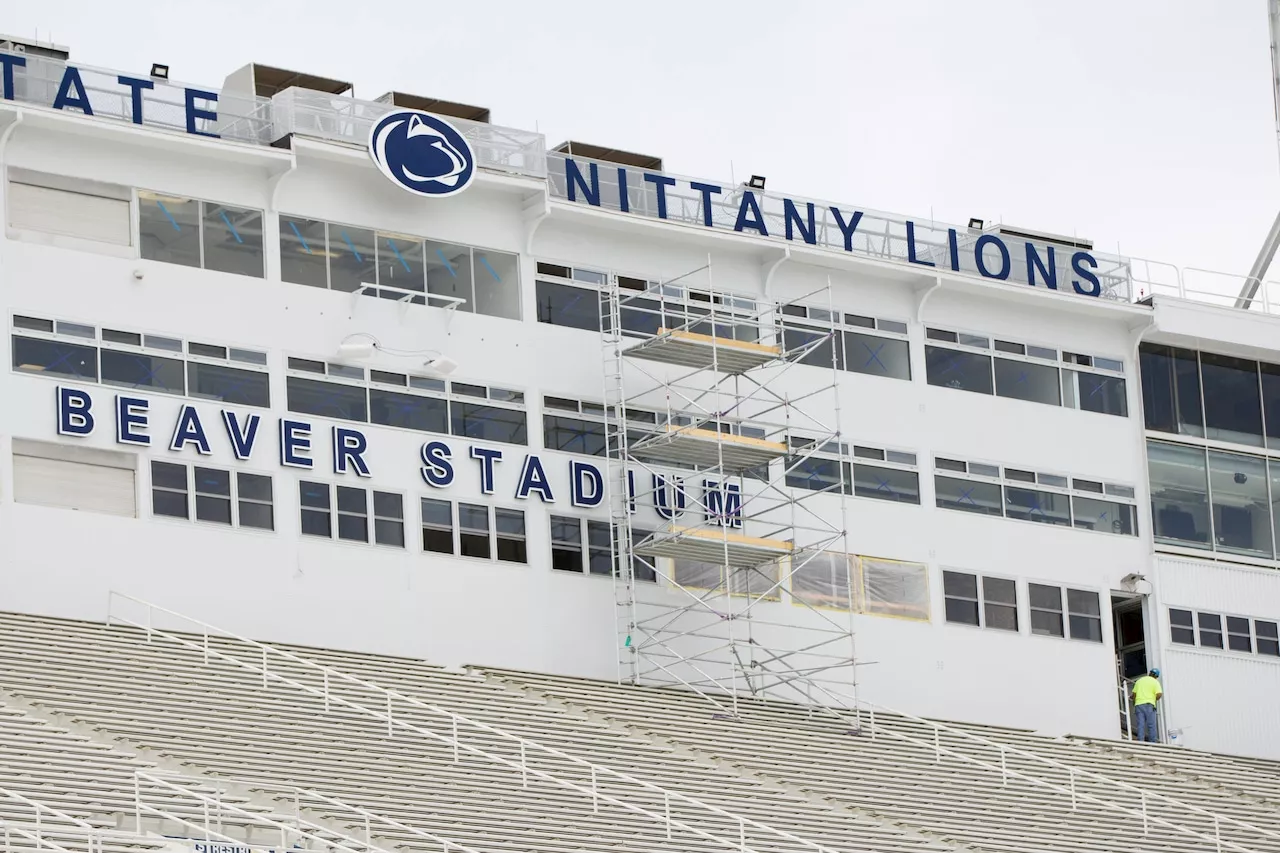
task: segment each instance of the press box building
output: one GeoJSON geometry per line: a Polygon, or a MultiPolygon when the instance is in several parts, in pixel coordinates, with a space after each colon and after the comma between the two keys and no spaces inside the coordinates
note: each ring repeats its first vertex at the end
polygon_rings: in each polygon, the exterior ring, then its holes
{"type": "Polygon", "coordinates": [[[8,41],[1,52],[0,153],[5,230],[0,247],[0,287],[10,334],[0,419],[0,609],[101,620],[109,591],[144,597],[263,639],[622,680],[683,684],[728,707],[748,693],[1102,737],[1123,736],[1125,680],[1159,664],[1166,680],[1166,731],[1190,746],[1280,758],[1275,702],[1280,696],[1280,576],[1276,572],[1280,355],[1268,292],[1236,306],[1198,299],[1189,273],[1095,251],[1087,242],[975,222],[963,227],[782,194],[759,178],[743,184],[671,175],[661,159],[500,126],[482,108],[400,93],[362,101],[347,82],[251,64],[214,89],[80,65],[61,47],[8,41]]]}

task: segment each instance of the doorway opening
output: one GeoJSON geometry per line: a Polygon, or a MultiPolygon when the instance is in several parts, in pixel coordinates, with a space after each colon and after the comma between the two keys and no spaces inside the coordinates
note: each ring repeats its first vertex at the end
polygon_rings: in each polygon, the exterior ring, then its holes
{"type": "Polygon", "coordinates": [[[1134,736],[1134,720],[1131,704],[1131,693],[1134,681],[1148,672],[1148,663],[1145,634],[1144,607],[1145,597],[1141,595],[1113,592],[1111,600],[1112,610],[1118,707],[1121,736],[1132,740],[1134,736]]]}

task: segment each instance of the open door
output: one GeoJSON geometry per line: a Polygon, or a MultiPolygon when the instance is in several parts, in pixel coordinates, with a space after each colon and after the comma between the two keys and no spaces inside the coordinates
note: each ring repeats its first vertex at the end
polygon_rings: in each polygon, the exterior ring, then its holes
{"type": "Polygon", "coordinates": [[[1115,644],[1118,706],[1121,736],[1133,740],[1134,726],[1131,704],[1132,683],[1148,671],[1143,608],[1144,596],[1127,593],[1113,593],[1111,601],[1115,644]]]}

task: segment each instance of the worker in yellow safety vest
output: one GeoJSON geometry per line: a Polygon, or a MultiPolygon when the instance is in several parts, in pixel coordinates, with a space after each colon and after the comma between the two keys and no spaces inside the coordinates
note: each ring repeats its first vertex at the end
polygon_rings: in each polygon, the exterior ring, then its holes
{"type": "Polygon", "coordinates": [[[1137,726],[1138,740],[1153,743],[1158,743],[1157,704],[1163,694],[1159,680],[1160,672],[1159,668],[1153,668],[1148,674],[1141,677],[1134,684],[1132,693],[1137,726]]]}

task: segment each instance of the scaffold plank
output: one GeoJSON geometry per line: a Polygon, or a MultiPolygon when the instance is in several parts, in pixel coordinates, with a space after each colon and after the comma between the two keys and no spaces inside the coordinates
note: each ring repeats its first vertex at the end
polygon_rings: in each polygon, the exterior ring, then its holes
{"type": "Polygon", "coordinates": [[[722,373],[731,374],[744,373],[782,357],[781,347],[680,330],[659,329],[656,337],[623,351],[625,356],[693,368],[715,369],[722,373]]]}

